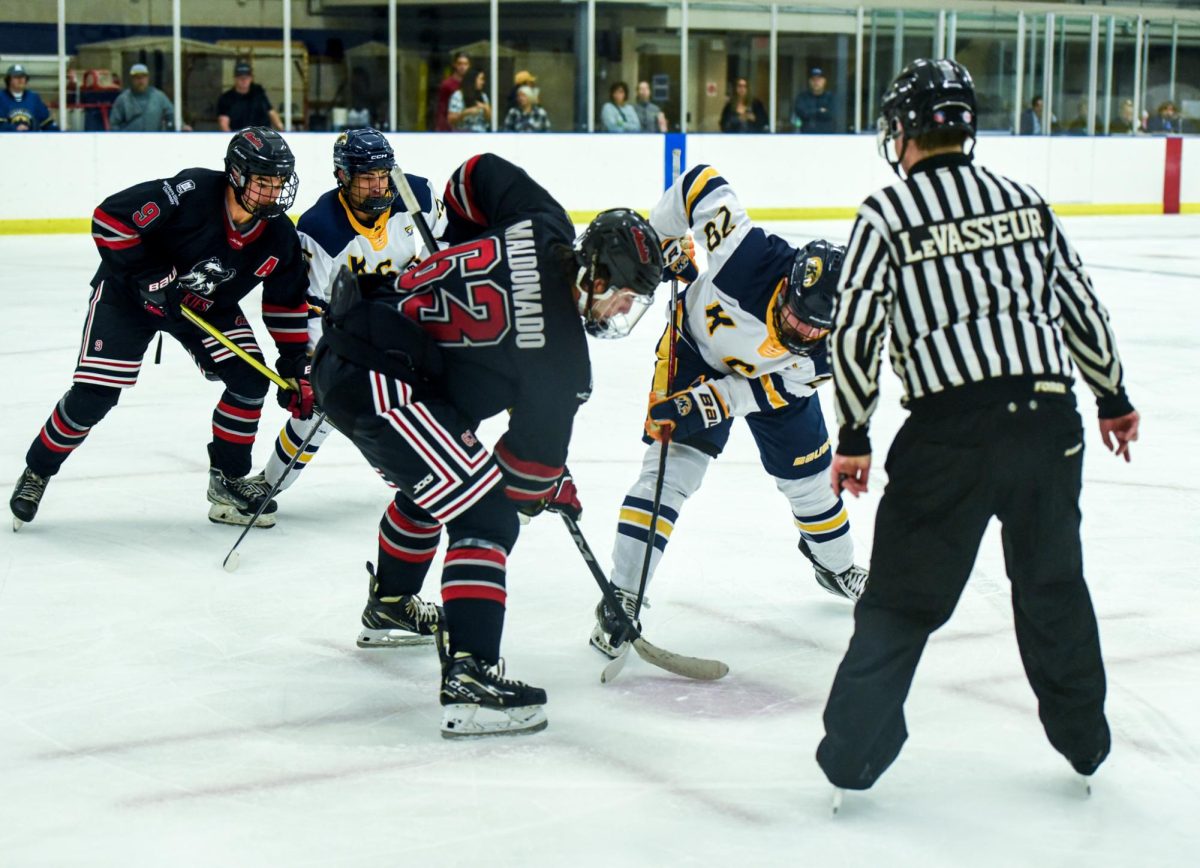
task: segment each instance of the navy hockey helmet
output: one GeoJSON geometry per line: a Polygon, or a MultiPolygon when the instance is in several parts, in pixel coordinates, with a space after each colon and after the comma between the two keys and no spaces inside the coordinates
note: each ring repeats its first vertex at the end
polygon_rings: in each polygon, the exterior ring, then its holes
{"type": "Polygon", "coordinates": [[[580,288],[579,310],[584,319],[587,332],[596,337],[623,337],[629,333],[652,302],[654,293],[660,283],[663,264],[661,245],[657,234],[646,219],[636,212],[628,209],[609,209],[597,215],[575,242],[574,249],[579,268],[577,282],[580,288]],[[619,297],[629,298],[628,310],[604,315],[602,308],[619,297]],[[593,287],[596,277],[608,282],[604,293],[596,296],[593,287]]]}
{"type": "Polygon", "coordinates": [[[228,145],[225,161],[227,179],[240,206],[258,218],[273,218],[285,213],[294,202],[298,188],[298,177],[295,172],[295,157],[284,139],[277,131],[264,127],[248,127],[237,132],[228,145]],[[250,184],[253,176],[282,179],[278,185],[250,184]]]}
{"type": "Polygon", "coordinates": [[[383,133],[370,127],[346,131],[339,135],[334,144],[333,151],[334,173],[347,199],[353,207],[371,214],[379,214],[388,210],[399,194],[395,184],[389,177],[386,191],[377,195],[357,196],[351,200],[354,175],[384,169],[390,173],[396,166],[394,150],[383,133]]]}
{"type": "Polygon", "coordinates": [[[902,134],[907,142],[932,132],[961,130],[967,139],[974,139],[976,132],[976,101],[973,80],[965,67],[951,59],[917,59],[899,73],[883,96],[877,125],[880,154],[896,169],[900,162],[888,146],[890,141],[902,134]]]}
{"type": "Polygon", "coordinates": [[[845,254],[844,247],[819,239],[811,242],[795,253],[787,283],[776,295],[772,313],[776,332],[781,343],[792,353],[804,356],[810,355],[822,346],[824,338],[831,330],[834,303],[845,254]]]}

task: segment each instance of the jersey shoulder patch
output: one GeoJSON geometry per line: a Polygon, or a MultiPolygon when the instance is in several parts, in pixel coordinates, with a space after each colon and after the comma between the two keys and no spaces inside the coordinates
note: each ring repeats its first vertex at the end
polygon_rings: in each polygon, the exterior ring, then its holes
{"type": "Polygon", "coordinates": [[[346,213],[338,197],[338,190],[334,189],[325,193],[308,209],[304,212],[296,226],[297,230],[321,247],[329,257],[333,257],[346,248],[355,237],[356,232],[347,218],[346,213]]]}

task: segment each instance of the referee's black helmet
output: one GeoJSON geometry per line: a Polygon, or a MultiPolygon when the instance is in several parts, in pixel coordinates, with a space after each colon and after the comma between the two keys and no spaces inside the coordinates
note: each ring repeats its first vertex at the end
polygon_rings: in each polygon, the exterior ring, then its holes
{"type": "Polygon", "coordinates": [[[910,141],[937,131],[963,131],[965,139],[974,139],[976,131],[976,101],[973,80],[964,66],[951,59],[917,59],[899,73],[883,96],[878,126],[880,151],[891,161],[886,149],[887,142],[902,134],[910,141]]]}

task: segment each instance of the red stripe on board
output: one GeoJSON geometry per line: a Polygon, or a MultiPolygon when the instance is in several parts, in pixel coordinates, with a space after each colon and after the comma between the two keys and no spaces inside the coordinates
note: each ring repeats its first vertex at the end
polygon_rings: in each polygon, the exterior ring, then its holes
{"type": "Polygon", "coordinates": [[[1165,140],[1166,148],[1166,155],[1164,171],[1163,206],[1163,214],[1180,214],[1182,147],[1183,141],[1181,137],[1169,137],[1165,140]]]}
{"type": "Polygon", "coordinates": [[[443,602],[458,599],[490,600],[504,605],[506,601],[506,593],[502,589],[481,585],[458,585],[449,587],[443,587],[442,592],[443,602]]]}

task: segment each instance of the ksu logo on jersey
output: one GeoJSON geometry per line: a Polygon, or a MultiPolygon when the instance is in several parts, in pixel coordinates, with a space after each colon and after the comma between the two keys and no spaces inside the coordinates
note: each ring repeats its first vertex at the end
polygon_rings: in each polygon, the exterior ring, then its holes
{"type": "Polygon", "coordinates": [[[190,271],[179,278],[180,285],[187,290],[198,295],[208,297],[221,284],[230,280],[236,275],[236,269],[231,268],[226,269],[217,257],[213,257],[196,264],[190,271]]]}
{"type": "Polygon", "coordinates": [[[979,217],[966,218],[931,224],[899,233],[905,264],[912,264],[923,260],[1011,245],[1031,239],[1045,238],[1047,221],[1043,221],[1043,208],[1030,206],[979,217]]]}

